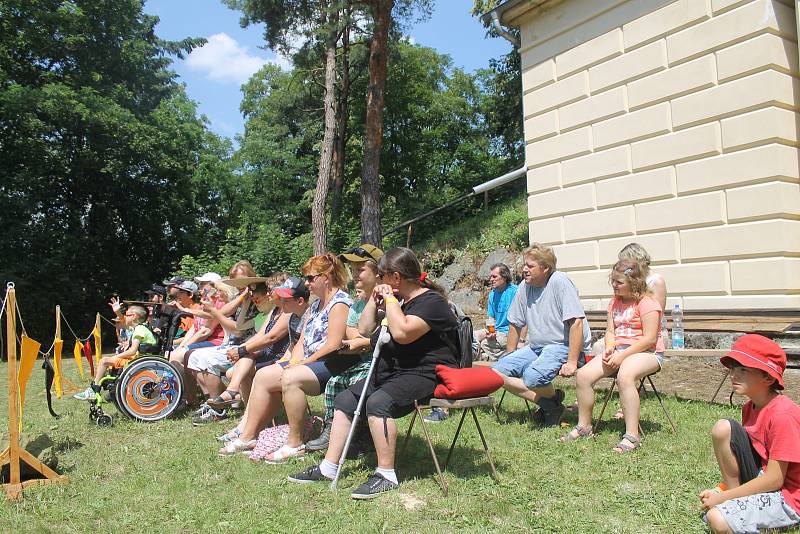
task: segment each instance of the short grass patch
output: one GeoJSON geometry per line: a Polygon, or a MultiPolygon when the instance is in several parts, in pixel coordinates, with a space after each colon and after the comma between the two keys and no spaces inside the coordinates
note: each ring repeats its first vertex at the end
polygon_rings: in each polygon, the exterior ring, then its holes
{"type": "MultiPolygon", "coordinates": [[[[565,429],[538,429],[527,423],[525,404],[518,398],[507,396],[497,420],[491,411],[478,414],[501,478],[499,485],[492,480],[476,430],[468,418],[448,471],[449,496],[443,497],[420,429],[416,427],[405,456],[397,460],[401,489],[369,502],[353,501],[348,491],[364,481],[374,467],[374,457],[348,463],[338,490],[332,493],[327,484],[299,486],[286,481],[286,476],[317,460],[318,456],[280,466],[256,464],[243,457],[219,457],[214,436],[232,426],[226,422],[194,428],[187,417],[144,425],[116,416],[113,428],[101,429],[88,419],[88,404],[65,397],[54,404],[60,420],[50,418],[41,386],[44,372],[37,368],[29,384],[24,431],[47,432],[61,447],[59,469],[70,477],[70,484],[28,489],[21,503],[0,502],[0,524],[4,532],[110,532],[154,530],[161,532],[630,532],[703,532],[697,493],[720,480],[710,446],[709,428],[719,417],[738,417],[738,408],[667,398],[667,405],[679,428],[673,436],[657,401],[649,395],[643,402],[643,425],[646,435],[641,450],[621,456],[611,451],[623,428],[620,421],[609,422],[596,438],[561,445],[556,439],[565,429]]],[[[459,419],[454,417],[430,427],[439,456],[443,460],[459,419]]],[[[6,432],[6,364],[0,368],[0,426],[6,432]]],[[[66,376],[79,385],[73,362],[65,362],[66,376]]],[[[565,383],[568,403],[575,399],[569,383],[565,383]]],[[[410,421],[410,416],[398,422],[402,434],[410,421]]],[[[319,412],[320,398],[313,399],[312,407],[319,412]]],[[[576,415],[568,415],[567,422],[574,424],[576,415]]]]}

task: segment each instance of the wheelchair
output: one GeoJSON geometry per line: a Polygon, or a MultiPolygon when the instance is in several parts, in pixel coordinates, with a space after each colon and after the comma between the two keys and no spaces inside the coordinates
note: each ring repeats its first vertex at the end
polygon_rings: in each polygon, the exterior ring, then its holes
{"type": "Polygon", "coordinates": [[[110,427],[113,423],[113,417],[104,411],[103,406],[109,402],[113,403],[120,413],[134,420],[144,422],[156,422],[172,415],[183,406],[182,400],[184,391],[183,376],[175,366],[166,359],[164,355],[171,346],[179,322],[183,314],[169,314],[167,318],[167,331],[165,337],[157,336],[158,344],[154,346],[141,346],[148,354],[137,356],[121,368],[110,369],[108,374],[100,379],[98,383],[91,386],[95,394],[94,398],[89,400],[89,418],[100,427],[110,427]]]}
{"type": "Polygon", "coordinates": [[[170,362],[159,356],[142,356],[134,359],[121,369],[112,369],[111,373],[101,378],[98,384],[92,386],[96,397],[90,400],[89,418],[100,427],[107,427],[113,425],[113,417],[104,411],[103,407],[107,402],[105,392],[108,392],[108,397],[120,413],[135,420],[145,422],[155,422],[171,416],[182,406],[181,402],[184,386],[181,374],[170,362]]]}

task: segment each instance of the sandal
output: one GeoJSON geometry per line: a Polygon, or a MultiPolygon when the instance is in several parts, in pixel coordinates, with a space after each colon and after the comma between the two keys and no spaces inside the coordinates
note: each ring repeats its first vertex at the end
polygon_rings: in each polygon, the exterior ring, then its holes
{"type": "Polygon", "coordinates": [[[265,456],[264,461],[268,464],[276,465],[281,464],[292,458],[297,458],[305,456],[306,451],[305,444],[302,444],[297,447],[291,447],[287,445],[284,445],[276,451],[265,456]]]}
{"type": "Polygon", "coordinates": [[[587,428],[576,425],[571,431],[564,435],[559,438],[559,442],[568,442],[577,440],[583,438],[589,438],[594,436],[591,427],[587,428]]]}
{"type": "Polygon", "coordinates": [[[237,438],[241,435],[241,430],[237,427],[220,436],[216,437],[217,440],[224,443],[227,443],[237,438]]]}
{"type": "Polygon", "coordinates": [[[229,456],[241,453],[249,453],[258,444],[256,439],[245,441],[243,441],[238,437],[228,443],[218,451],[220,456],[229,456]]]}
{"type": "Polygon", "coordinates": [[[622,438],[618,444],[614,446],[613,450],[616,452],[621,454],[631,452],[640,448],[641,446],[641,438],[640,438],[627,433],[622,436],[622,438]],[[627,440],[630,444],[626,443],[627,440]]]}
{"type": "Polygon", "coordinates": [[[231,390],[225,390],[222,394],[212,399],[209,399],[205,402],[214,409],[218,411],[222,410],[230,406],[234,403],[241,398],[241,394],[237,391],[231,390]],[[230,398],[223,397],[226,393],[230,394],[230,398]]]}

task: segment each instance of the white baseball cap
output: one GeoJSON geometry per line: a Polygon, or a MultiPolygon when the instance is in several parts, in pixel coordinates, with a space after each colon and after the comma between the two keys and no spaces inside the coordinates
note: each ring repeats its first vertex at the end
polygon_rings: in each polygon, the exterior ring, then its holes
{"type": "Polygon", "coordinates": [[[204,282],[215,282],[221,280],[222,278],[220,275],[214,272],[208,272],[199,277],[195,277],[194,280],[199,283],[204,282]]]}

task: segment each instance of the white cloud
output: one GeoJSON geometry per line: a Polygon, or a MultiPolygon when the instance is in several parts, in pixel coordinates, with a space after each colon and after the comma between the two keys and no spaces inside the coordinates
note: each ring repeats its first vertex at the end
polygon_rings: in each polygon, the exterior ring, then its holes
{"type": "Polygon", "coordinates": [[[208,37],[205,45],[192,51],[186,60],[187,65],[193,70],[205,72],[209,79],[220,81],[232,81],[241,84],[268,62],[273,62],[284,68],[287,62],[282,58],[275,60],[270,60],[248,53],[248,47],[240,45],[237,41],[225,33],[218,33],[208,37]]]}

